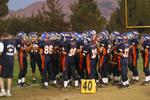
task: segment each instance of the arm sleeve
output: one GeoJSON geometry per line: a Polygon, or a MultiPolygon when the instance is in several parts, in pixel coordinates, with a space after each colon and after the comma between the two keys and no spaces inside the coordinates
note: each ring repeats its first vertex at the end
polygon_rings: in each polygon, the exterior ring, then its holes
{"type": "Polygon", "coordinates": [[[4,48],[4,45],[1,41],[0,43],[0,52],[3,52],[4,48]]]}

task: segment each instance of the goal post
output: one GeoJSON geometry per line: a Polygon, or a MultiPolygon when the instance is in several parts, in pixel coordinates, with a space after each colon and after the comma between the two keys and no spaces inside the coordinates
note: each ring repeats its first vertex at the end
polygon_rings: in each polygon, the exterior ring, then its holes
{"type": "Polygon", "coordinates": [[[150,28],[150,25],[142,25],[144,26],[136,25],[137,26],[129,25],[128,21],[129,21],[128,13],[129,15],[128,6],[128,0],[124,0],[125,8],[125,24],[127,29],[132,29],[145,28],[150,28]]]}

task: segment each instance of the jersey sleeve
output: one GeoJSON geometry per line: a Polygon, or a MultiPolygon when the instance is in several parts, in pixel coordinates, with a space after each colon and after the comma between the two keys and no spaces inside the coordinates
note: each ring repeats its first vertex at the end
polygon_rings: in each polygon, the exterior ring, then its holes
{"type": "Polygon", "coordinates": [[[119,44],[121,45],[118,45],[118,52],[123,52],[124,51],[124,47],[123,44],[119,44]]]}
{"type": "Polygon", "coordinates": [[[102,47],[106,47],[108,44],[107,40],[103,40],[102,42],[101,40],[100,46],[102,47]]]}
{"type": "Polygon", "coordinates": [[[16,49],[20,49],[21,45],[21,40],[17,39],[15,43],[16,47],[16,49]]]}
{"type": "Polygon", "coordinates": [[[3,52],[4,48],[4,46],[3,42],[0,42],[0,52],[3,52]]]}

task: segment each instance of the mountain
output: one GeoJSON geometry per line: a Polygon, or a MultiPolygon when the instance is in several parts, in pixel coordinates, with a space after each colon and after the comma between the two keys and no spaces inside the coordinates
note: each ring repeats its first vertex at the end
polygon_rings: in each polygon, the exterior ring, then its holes
{"type": "MultiPolygon", "coordinates": [[[[35,15],[37,15],[40,9],[41,12],[43,7],[44,7],[44,10],[48,10],[46,3],[46,1],[39,1],[37,2],[36,2],[23,9],[17,10],[18,11],[9,10],[9,14],[6,17],[6,18],[10,18],[11,16],[22,17],[20,16],[30,17],[34,14],[35,15]]],[[[101,11],[102,15],[108,20],[110,19],[111,14],[116,8],[117,6],[118,8],[118,4],[117,0],[96,0],[97,2],[98,7],[101,11]]],[[[66,20],[68,20],[70,15],[71,15],[71,10],[69,8],[70,5],[76,1],[78,0],[60,0],[60,4],[61,3],[63,7],[63,11],[66,16],[65,17],[66,20]]]]}

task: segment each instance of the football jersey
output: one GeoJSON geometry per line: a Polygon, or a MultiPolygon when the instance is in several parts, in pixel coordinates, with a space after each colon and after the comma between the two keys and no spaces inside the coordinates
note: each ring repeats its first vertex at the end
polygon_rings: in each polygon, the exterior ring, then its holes
{"type": "Polygon", "coordinates": [[[123,52],[122,58],[123,57],[124,58],[128,58],[129,56],[129,44],[127,42],[126,44],[122,43],[118,45],[118,50],[119,52],[123,52]]]}
{"type": "Polygon", "coordinates": [[[96,44],[91,44],[90,47],[90,54],[92,59],[93,59],[97,58],[98,52],[96,44]]]}
{"type": "Polygon", "coordinates": [[[54,42],[53,40],[54,46],[54,53],[55,53],[59,54],[60,52],[61,42],[57,40],[55,40],[54,42]]]}
{"type": "Polygon", "coordinates": [[[2,51],[2,56],[14,56],[15,51],[16,47],[16,43],[15,40],[14,40],[9,39],[5,40],[2,42],[4,46],[3,53],[2,51]]]}
{"type": "Polygon", "coordinates": [[[150,41],[148,40],[146,41],[144,41],[143,46],[144,49],[148,49],[149,54],[150,56],[150,41]]]}
{"type": "Polygon", "coordinates": [[[31,48],[30,53],[31,54],[39,53],[39,48],[38,50],[39,46],[39,43],[37,41],[33,41],[35,42],[32,42],[33,47],[31,48]]]}
{"type": "Polygon", "coordinates": [[[107,53],[111,53],[111,49],[112,45],[111,40],[108,40],[108,46],[107,53]]]}
{"type": "Polygon", "coordinates": [[[83,48],[83,56],[85,56],[90,53],[90,45],[84,45],[83,48]]]}
{"type": "Polygon", "coordinates": [[[28,46],[28,45],[24,43],[19,39],[17,39],[16,42],[16,48],[18,52],[18,57],[21,58],[26,58],[27,56],[27,51],[21,49],[23,46],[23,48],[28,46]]]}
{"type": "Polygon", "coordinates": [[[130,51],[130,54],[134,54],[138,55],[139,51],[138,46],[139,43],[137,39],[133,39],[131,42],[132,47],[133,46],[130,51]]]}
{"type": "Polygon", "coordinates": [[[63,52],[67,52],[68,54],[69,50],[69,42],[67,41],[63,42],[61,42],[61,47],[63,52]]]}
{"type": "Polygon", "coordinates": [[[44,56],[45,55],[51,55],[53,53],[54,43],[53,42],[49,40],[50,41],[45,41],[45,43],[43,47],[44,56]]]}
{"type": "Polygon", "coordinates": [[[3,52],[4,46],[1,40],[0,41],[0,53],[3,52]]]}
{"type": "Polygon", "coordinates": [[[68,56],[75,56],[76,55],[77,47],[77,42],[74,40],[70,40],[69,43],[69,47],[68,56]]]}
{"type": "Polygon", "coordinates": [[[3,60],[3,64],[4,66],[9,65],[13,65],[14,61],[14,55],[16,51],[15,48],[16,50],[16,44],[15,40],[11,39],[7,39],[3,41],[2,40],[4,47],[4,48],[1,56],[3,60]]]}
{"type": "Polygon", "coordinates": [[[108,40],[104,39],[104,40],[100,42],[100,47],[104,47],[102,51],[101,50],[100,55],[106,55],[107,54],[108,44],[108,40]]]}
{"type": "Polygon", "coordinates": [[[100,46],[103,47],[108,48],[108,41],[109,40],[105,39],[100,42],[100,46]]]}

